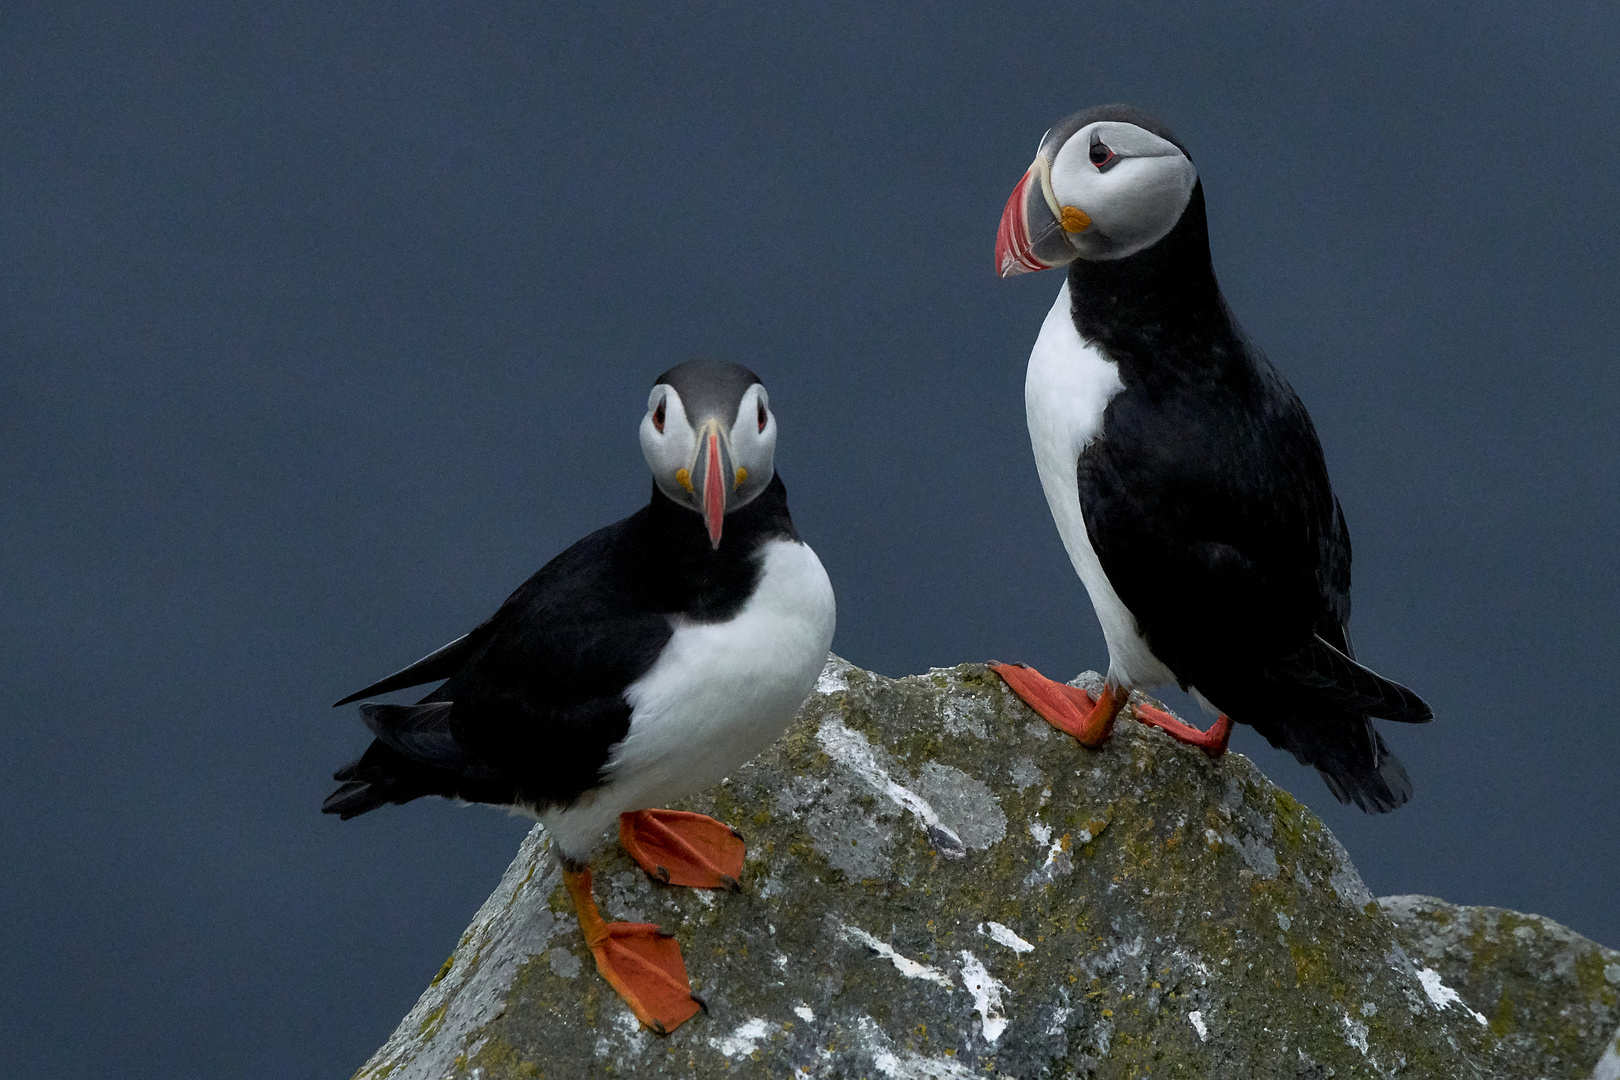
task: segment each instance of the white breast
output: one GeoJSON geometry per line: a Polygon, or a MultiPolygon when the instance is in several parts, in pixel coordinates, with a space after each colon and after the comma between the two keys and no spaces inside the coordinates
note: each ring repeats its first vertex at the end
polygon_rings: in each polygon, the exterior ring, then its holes
{"type": "Polygon", "coordinates": [[[1151,686],[1173,681],[1173,675],[1152,653],[1139,633],[1137,623],[1107,579],[1089,539],[1078,495],[1077,468],[1081,451],[1101,432],[1104,411],[1114,396],[1124,389],[1116,364],[1080,337],[1072,321],[1069,289],[1066,281],[1041,329],[1030,358],[1026,378],[1026,414],[1039,476],[1056,525],[1073,565],[1086,588],[1107,641],[1110,676],[1124,686],[1151,686]]]}
{"type": "Polygon", "coordinates": [[[835,627],[835,601],[828,577],[811,548],[797,541],[770,541],[761,549],[762,571],[756,590],[736,616],[723,622],[699,623],[681,619],[655,665],[625,692],[632,709],[630,732],[609,761],[609,782],[572,808],[539,815],[564,850],[577,859],[586,856],[622,812],[666,805],[716,783],[774,741],[794,717],[824,668],[835,627]]]}

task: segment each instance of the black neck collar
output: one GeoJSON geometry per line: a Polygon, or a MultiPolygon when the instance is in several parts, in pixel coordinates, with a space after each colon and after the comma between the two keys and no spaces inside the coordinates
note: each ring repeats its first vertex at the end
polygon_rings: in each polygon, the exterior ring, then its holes
{"type": "Polygon", "coordinates": [[[1142,331],[1178,327],[1190,332],[1208,331],[1231,324],[1213,270],[1209,246],[1207,220],[1202,184],[1198,180],[1180,220],[1164,238],[1143,251],[1119,260],[1102,261],[1074,260],[1068,269],[1074,323],[1081,336],[1106,348],[1125,346],[1142,331]]]}
{"type": "Polygon", "coordinates": [[[777,475],[749,504],[726,515],[719,549],[713,548],[701,515],[672,501],[654,483],[651,502],[633,517],[635,563],[631,571],[653,610],[680,612],[699,620],[721,619],[731,616],[752,592],[762,568],[755,557],[762,545],[773,539],[799,540],[787,507],[785,487],[777,475]]]}

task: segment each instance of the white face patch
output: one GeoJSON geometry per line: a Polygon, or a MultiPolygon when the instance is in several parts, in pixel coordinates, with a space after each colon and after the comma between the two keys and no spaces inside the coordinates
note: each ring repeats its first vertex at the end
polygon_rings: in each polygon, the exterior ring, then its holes
{"type": "Polygon", "coordinates": [[[640,439],[644,455],[660,490],[674,501],[698,511],[694,496],[677,481],[677,471],[685,469],[690,473],[697,456],[697,434],[688,421],[680,395],[671,387],[660,383],[652,389],[648,403],[648,411],[640,426],[640,439]]]}
{"type": "Polygon", "coordinates": [[[703,510],[695,490],[701,445],[700,430],[709,419],[719,420],[728,462],[726,509],[728,513],[747,504],[761,493],[774,475],[774,451],[777,429],[764,386],[756,382],[745,391],[732,418],[689,417],[679,392],[667,384],[657,384],[649,395],[647,412],[640,426],[640,439],[644,455],[660,490],[670,499],[700,514],[703,510]],[[687,484],[680,483],[683,469],[687,484]]]}
{"type": "Polygon", "coordinates": [[[1061,207],[1077,207],[1091,222],[1084,230],[1067,237],[1081,258],[1100,261],[1123,258],[1151,246],[1171,231],[1187,206],[1198,175],[1191,161],[1172,143],[1136,125],[1120,121],[1099,121],[1080,129],[1060,147],[1051,164],[1052,193],[1061,207]]]}
{"type": "Polygon", "coordinates": [[[747,470],[746,478],[730,497],[727,507],[733,509],[745,505],[762,491],[774,474],[774,453],[777,431],[775,419],[769,408],[768,394],[764,386],[756,383],[746,391],[741,401],[730,432],[730,447],[734,464],[747,470]]]}

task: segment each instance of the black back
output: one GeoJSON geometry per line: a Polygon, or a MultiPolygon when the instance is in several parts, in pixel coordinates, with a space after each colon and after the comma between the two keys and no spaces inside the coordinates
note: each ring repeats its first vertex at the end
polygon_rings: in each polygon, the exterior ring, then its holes
{"type": "Polygon", "coordinates": [[[566,805],[600,782],[610,750],[628,731],[631,711],[623,692],[652,666],[673,634],[672,617],[719,622],[736,614],[754,591],[762,571],[758,550],[768,539],[798,539],[786,505],[785,488],[778,476],[753,501],[727,515],[724,543],[714,550],[700,516],[672,502],[654,486],[650,504],[630,517],[591,534],[552,560],[514,592],[492,617],[450,647],[348,699],[444,678],[445,682],[417,706],[362,706],[363,716],[378,737],[361,758],[334,775],[343,784],[322,807],[347,818],[382,805],[434,794],[477,802],[544,807],[566,805]]]}
{"type": "Polygon", "coordinates": [[[1211,263],[1201,180],[1176,227],[1159,243],[1124,260],[1071,263],[1069,275],[1074,325],[1117,364],[1124,389],[1108,404],[1101,432],[1077,462],[1077,482],[1088,534],[1103,569],[1152,649],[1185,687],[1192,686],[1223,711],[1322,771],[1335,795],[1371,810],[1391,810],[1410,797],[1410,781],[1367,720],[1368,714],[1409,721],[1429,719],[1429,709],[1414,694],[1353,663],[1349,638],[1351,549],[1344,517],[1331,488],[1319,440],[1305,408],[1285,379],[1242,334],[1220,293],[1211,263]]]}

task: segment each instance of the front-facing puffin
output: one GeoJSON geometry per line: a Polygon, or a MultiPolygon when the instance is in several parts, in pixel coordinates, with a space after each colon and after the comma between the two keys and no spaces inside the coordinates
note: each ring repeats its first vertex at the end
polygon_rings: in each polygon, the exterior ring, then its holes
{"type": "Polygon", "coordinates": [[[1140,705],[1134,715],[1216,755],[1224,751],[1233,721],[1251,725],[1273,744],[1319,770],[1335,796],[1371,812],[1391,811],[1411,798],[1411,780],[1374,728],[1371,718],[1423,723],[1433,715],[1419,696],[1354,662],[1348,631],[1351,553],[1348,533],[1312,422],[1286,379],[1244,337],[1220,293],[1212,266],[1201,182],[1186,149],[1161,122],[1129,106],[1108,105],[1074,114],[1050,129],[1001,217],[995,256],[1000,277],[1068,265],[1068,277],[1032,348],[1026,380],[1026,413],[1041,482],[1067,551],[1091,598],[1109,648],[1109,675],[1098,700],[1018,665],[995,666],[1011,687],[1042,716],[1091,747],[1102,743],[1133,688],[1177,682],[1220,718],[1207,734],[1140,705]]]}
{"type": "Polygon", "coordinates": [[[598,969],[645,1025],[666,1033],[697,1012],[678,944],[653,924],[605,923],[592,898],[589,857],[616,820],[622,845],[650,875],[674,885],[735,888],[743,867],[744,843],[731,828],[701,815],[652,809],[713,785],[769,745],[791,721],[823,669],[834,632],[835,598],[822,565],[794,528],[773,462],[777,427],[761,380],[740,365],[695,361],[668,370],[655,382],[641,427],[641,444],[655,481],[650,504],[633,515],[586,537],[546,564],[480,626],[412,665],[338,702],[445,680],[417,705],[362,705],[361,716],[376,737],[361,758],[334,774],[341,785],[322,806],[345,820],[383,805],[431,795],[510,807],[543,822],[562,858],[565,881],[598,969]]]}

